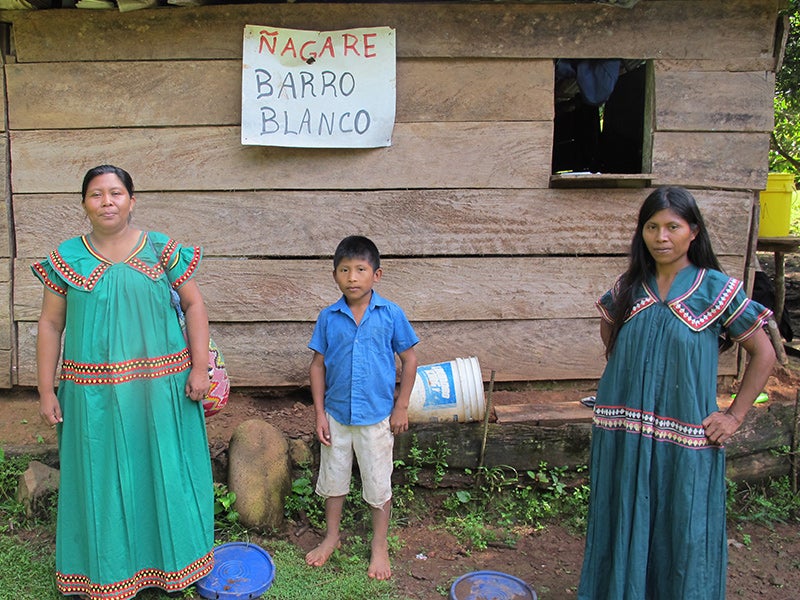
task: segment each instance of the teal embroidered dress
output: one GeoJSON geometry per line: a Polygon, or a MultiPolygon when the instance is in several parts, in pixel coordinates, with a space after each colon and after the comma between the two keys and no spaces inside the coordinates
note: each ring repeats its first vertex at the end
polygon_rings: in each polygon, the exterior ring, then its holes
{"type": "Polygon", "coordinates": [[[189,400],[184,389],[191,363],[188,349],[170,301],[170,283],[176,288],[193,276],[201,259],[201,248],[182,246],[160,233],[143,234],[127,260],[113,264],[94,250],[87,235],[65,241],[45,259],[31,267],[48,290],[66,298],[66,324],[58,396],[64,419],[58,427],[61,470],[56,543],[56,581],[62,594],[85,594],[94,599],[129,599],[145,587],[159,587],[171,592],[185,588],[209,573],[213,565],[213,484],[202,403],[189,400]]]}
{"type": "MultiPolygon", "coordinates": [[[[578,600],[722,600],[725,596],[727,559],[725,521],[725,449],[710,444],[703,433],[702,420],[717,409],[716,396],[718,357],[718,336],[727,330],[735,341],[743,341],[763,326],[771,312],[745,296],[741,282],[718,272],[688,266],[678,273],[664,303],[659,297],[654,278],[643,288],[619,336],[600,382],[594,411],[591,453],[591,493],[585,552],[578,600]]],[[[610,322],[614,296],[613,289],[597,301],[603,319],[610,322]]]]}

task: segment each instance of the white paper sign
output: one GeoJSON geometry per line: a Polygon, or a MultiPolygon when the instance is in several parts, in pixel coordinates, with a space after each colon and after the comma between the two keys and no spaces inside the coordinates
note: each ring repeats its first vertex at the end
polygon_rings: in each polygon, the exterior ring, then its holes
{"type": "Polygon", "coordinates": [[[246,145],[353,148],[389,146],[395,118],[396,72],[395,30],[389,27],[375,27],[323,32],[250,25],[245,25],[243,50],[241,142],[246,145]]]}

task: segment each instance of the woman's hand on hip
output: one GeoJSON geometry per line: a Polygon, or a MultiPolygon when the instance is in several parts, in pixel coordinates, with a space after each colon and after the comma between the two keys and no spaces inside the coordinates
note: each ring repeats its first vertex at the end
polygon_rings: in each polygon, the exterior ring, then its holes
{"type": "Polygon", "coordinates": [[[711,443],[718,445],[723,445],[738,429],[743,422],[738,420],[735,416],[727,412],[717,411],[705,418],[702,423],[705,430],[705,434],[711,443]]]}

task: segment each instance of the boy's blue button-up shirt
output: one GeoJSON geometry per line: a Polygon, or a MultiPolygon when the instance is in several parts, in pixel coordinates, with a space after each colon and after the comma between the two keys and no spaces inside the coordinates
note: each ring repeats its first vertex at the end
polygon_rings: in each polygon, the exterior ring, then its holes
{"type": "Polygon", "coordinates": [[[418,343],[419,339],[401,308],[396,304],[383,298],[373,290],[369,305],[358,326],[343,296],[334,304],[321,311],[308,347],[324,356],[325,372],[325,409],[339,422],[346,425],[368,425],[380,422],[391,414],[394,404],[394,394],[397,378],[395,355],[403,352],[418,343]]]}

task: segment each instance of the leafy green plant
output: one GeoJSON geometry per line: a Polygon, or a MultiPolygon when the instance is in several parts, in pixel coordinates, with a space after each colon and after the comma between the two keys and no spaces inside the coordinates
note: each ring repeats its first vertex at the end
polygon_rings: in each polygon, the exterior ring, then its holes
{"type": "Polygon", "coordinates": [[[793,494],[788,475],[767,480],[756,485],[746,484],[738,485],[728,480],[726,503],[728,518],[735,522],[744,522],[757,523],[768,526],[776,522],[786,523],[800,521],[800,495],[793,494]]]}
{"type": "Polygon", "coordinates": [[[314,528],[321,529],[325,527],[325,517],[324,500],[316,494],[312,482],[312,474],[310,468],[304,467],[301,476],[293,480],[291,491],[285,502],[284,511],[287,518],[299,520],[307,519],[310,525],[314,528]]]}
{"type": "Polygon", "coordinates": [[[393,519],[404,520],[414,509],[416,498],[415,487],[420,483],[422,471],[429,468],[432,473],[432,485],[437,488],[442,482],[447,472],[448,466],[447,460],[451,452],[445,440],[437,438],[433,445],[424,449],[420,447],[419,440],[416,434],[412,434],[412,442],[406,460],[398,459],[394,461],[394,468],[401,481],[393,487],[393,519]]]}
{"type": "Polygon", "coordinates": [[[221,483],[214,482],[214,510],[215,526],[222,529],[230,527],[237,524],[239,520],[239,515],[233,506],[236,500],[236,496],[235,492],[228,490],[227,486],[221,483]]]}
{"type": "Polygon", "coordinates": [[[28,456],[7,457],[0,447],[0,513],[11,528],[25,520],[25,506],[16,499],[19,478],[25,471],[32,458],[28,456]]]}
{"type": "Polygon", "coordinates": [[[573,472],[564,467],[551,467],[542,462],[537,470],[530,470],[521,475],[517,470],[507,466],[483,467],[475,471],[467,469],[466,474],[475,476],[475,485],[472,490],[458,490],[447,498],[444,505],[450,514],[446,521],[447,528],[458,537],[467,536],[477,549],[491,541],[495,532],[488,526],[484,532],[477,528],[476,521],[486,522],[509,532],[519,527],[542,528],[547,521],[559,519],[577,530],[582,530],[585,524],[588,505],[589,487],[579,479],[587,467],[582,467],[573,472]],[[569,483],[577,477],[578,483],[569,483]]]}

